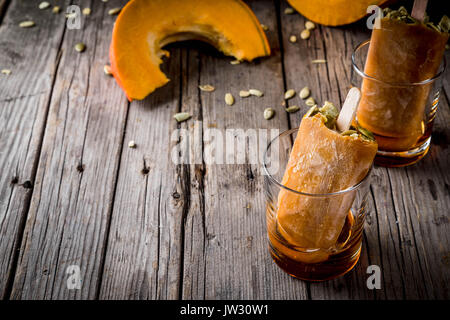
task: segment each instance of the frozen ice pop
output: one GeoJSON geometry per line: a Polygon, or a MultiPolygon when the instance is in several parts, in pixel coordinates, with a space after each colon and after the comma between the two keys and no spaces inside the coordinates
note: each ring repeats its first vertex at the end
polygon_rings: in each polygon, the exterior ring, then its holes
{"type": "Polygon", "coordinates": [[[445,15],[438,25],[431,24],[426,17],[423,22],[410,16],[404,7],[397,10],[385,9],[385,17],[380,20],[380,28],[373,29],[364,72],[368,75],[382,81],[377,81],[364,79],[361,89],[362,96],[357,115],[358,123],[376,134],[380,150],[393,151],[407,150],[414,146],[424,133],[425,128],[424,117],[428,98],[432,84],[417,86],[388,85],[384,83],[417,83],[431,78],[436,75],[440,66],[448,37],[450,22],[445,15]]]}
{"type": "MultiPolygon", "coordinates": [[[[333,104],[326,102],[322,108],[312,107],[302,120],[290,156],[282,181],[282,184],[293,190],[311,194],[324,194],[331,193],[346,189],[360,182],[366,175],[370,169],[377,151],[377,144],[370,132],[360,127],[351,127],[343,132],[336,129],[336,122],[339,112],[333,104]]],[[[297,254],[295,259],[308,263],[324,261],[328,258],[328,250],[336,244],[356,194],[352,192],[325,197],[315,196],[307,197],[299,196],[290,191],[281,189],[278,196],[278,208],[277,215],[278,231],[289,243],[304,249],[320,249],[309,254],[297,254]]]]}

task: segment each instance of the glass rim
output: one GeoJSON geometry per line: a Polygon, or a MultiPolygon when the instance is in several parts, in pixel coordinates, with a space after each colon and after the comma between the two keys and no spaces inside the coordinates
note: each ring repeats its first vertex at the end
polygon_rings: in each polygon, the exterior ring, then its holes
{"type": "Polygon", "coordinates": [[[281,137],[286,135],[291,134],[299,130],[298,128],[295,128],[284,131],[277,136],[269,142],[264,153],[263,158],[263,167],[265,175],[273,182],[279,187],[295,194],[311,197],[326,197],[342,195],[357,189],[368,180],[372,171],[373,163],[367,173],[360,181],[353,185],[345,189],[334,192],[328,193],[310,193],[298,191],[290,188],[284,185],[269,173],[267,166],[267,153],[273,142],[281,137]]]}
{"type": "Polygon", "coordinates": [[[361,77],[365,78],[392,86],[420,86],[428,84],[435,81],[442,76],[446,68],[446,60],[445,53],[443,56],[443,61],[440,66],[437,74],[432,77],[419,82],[387,82],[368,75],[360,69],[355,61],[356,60],[355,55],[357,51],[366,45],[370,43],[370,38],[359,43],[354,49],[351,57],[352,67],[361,77]]]}

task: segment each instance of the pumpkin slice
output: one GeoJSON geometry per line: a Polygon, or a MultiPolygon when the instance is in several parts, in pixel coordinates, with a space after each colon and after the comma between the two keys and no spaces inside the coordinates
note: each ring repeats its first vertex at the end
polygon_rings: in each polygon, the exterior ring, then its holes
{"type": "Polygon", "coordinates": [[[113,75],[126,94],[129,100],[138,99],[143,99],[157,88],[166,84],[169,80],[159,67],[163,56],[169,56],[168,52],[161,48],[172,42],[187,40],[200,40],[208,42],[226,55],[233,56],[237,59],[250,61],[258,57],[270,55],[270,49],[267,39],[258,20],[248,6],[239,0],[131,0],[122,10],[115,23],[110,50],[111,70],[113,75]]]}
{"type": "Polygon", "coordinates": [[[380,6],[388,0],[356,0],[352,1],[344,0],[287,0],[290,5],[297,11],[311,21],[328,26],[338,26],[352,23],[366,16],[368,6],[372,5],[376,5],[380,6]]]}

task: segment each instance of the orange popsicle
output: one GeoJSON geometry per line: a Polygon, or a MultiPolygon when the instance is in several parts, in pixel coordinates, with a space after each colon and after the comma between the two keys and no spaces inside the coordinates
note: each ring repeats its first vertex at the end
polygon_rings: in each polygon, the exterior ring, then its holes
{"type": "Polygon", "coordinates": [[[364,79],[361,89],[362,96],[357,115],[358,123],[376,134],[380,150],[393,151],[403,151],[414,147],[424,133],[426,124],[426,109],[432,84],[411,86],[398,83],[417,83],[431,78],[435,76],[440,66],[448,37],[446,30],[445,23],[441,22],[442,30],[438,31],[440,27],[433,26],[416,20],[409,15],[403,7],[397,11],[387,10],[388,16],[381,19],[380,28],[373,30],[364,72],[368,75],[382,81],[364,79]],[[399,85],[391,85],[395,82],[399,85]]]}
{"type": "MultiPolygon", "coordinates": [[[[377,144],[366,130],[359,128],[353,128],[343,134],[335,130],[337,111],[333,105],[327,103],[320,109],[313,107],[303,118],[281,183],[291,189],[305,193],[316,194],[324,194],[331,193],[346,189],[360,182],[367,175],[377,151],[377,144]]],[[[278,230],[283,237],[291,244],[304,249],[320,249],[311,253],[290,257],[301,261],[309,263],[324,261],[328,258],[328,250],[333,247],[337,240],[353,202],[356,191],[326,197],[314,196],[302,196],[283,189],[278,194],[278,209],[277,214],[278,230]]]]}

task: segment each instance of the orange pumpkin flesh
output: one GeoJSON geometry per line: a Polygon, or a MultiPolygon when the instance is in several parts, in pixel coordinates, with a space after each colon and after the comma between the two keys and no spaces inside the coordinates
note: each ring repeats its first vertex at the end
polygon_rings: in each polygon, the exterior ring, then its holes
{"type": "Polygon", "coordinates": [[[131,0],[122,10],[115,23],[110,50],[111,70],[118,84],[122,87],[130,101],[134,99],[143,99],[157,88],[166,84],[169,80],[159,67],[162,62],[161,57],[169,53],[161,48],[172,42],[186,40],[201,40],[210,43],[226,55],[233,56],[237,59],[250,61],[258,57],[270,55],[270,49],[267,39],[257,19],[249,7],[239,0],[131,0]]]}
{"type": "Polygon", "coordinates": [[[328,26],[338,26],[352,23],[364,17],[367,13],[368,6],[372,5],[376,5],[380,6],[388,0],[356,0],[352,1],[346,0],[287,0],[290,5],[297,11],[311,21],[328,26]]]}

